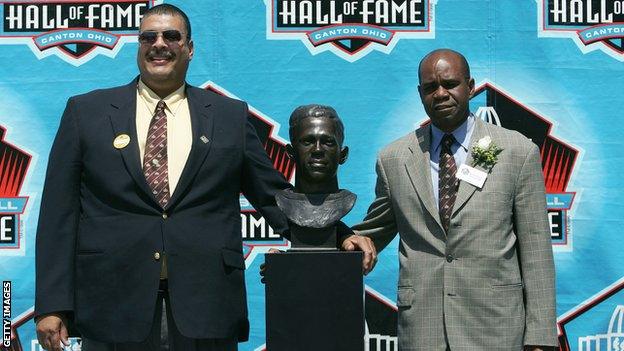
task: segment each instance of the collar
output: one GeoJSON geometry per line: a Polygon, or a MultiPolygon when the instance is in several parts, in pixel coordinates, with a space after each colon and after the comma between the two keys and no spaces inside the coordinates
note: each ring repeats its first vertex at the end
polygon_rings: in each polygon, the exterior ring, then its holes
{"type": "MultiPolygon", "coordinates": [[[[458,143],[467,151],[469,149],[470,137],[471,132],[474,128],[475,121],[475,117],[471,112],[466,120],[458,127],[451,133],[455,138],[458,143]]],[[[446,133],[441,130],[431,123],[431,148],[432,152],[439,153],[439,148],[443,137],[446,133]]]]}
{"type": "Polygon", "coordinates": [[[186,84],[181,85],[180,87],[166,97],[162,99],[145,84],[141,79],[139,79],[137,87],[139,95],[142,98],[150,112],[150,113],[154,113],[158,102],[162,100],[166,103],[166,108],[174,117],[177,106],[186,96],[185,88],[186,84]]]}

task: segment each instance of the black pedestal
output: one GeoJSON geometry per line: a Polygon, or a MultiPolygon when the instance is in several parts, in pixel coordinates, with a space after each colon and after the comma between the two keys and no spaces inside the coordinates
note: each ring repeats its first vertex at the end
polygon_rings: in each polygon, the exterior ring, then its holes
{"type": "Polygon", "coordinates": [[[292,223],[289,226],[291,230],[291,249],[288,251],[313,251],[317,248],[317,251],[326,250],[337,250],[338,243],[337,242],[337,229],[335,225],[325,228],[317,228],[301,227],[292,223]]]}
{"type": "Polygon", "coordinates": [[[364,351],[364,291],[362,269],[362,252],[288,252],[265,255],[266,269],[265,277],[266,287],[266,313],[267,351],[318,351],[364,351]]]}

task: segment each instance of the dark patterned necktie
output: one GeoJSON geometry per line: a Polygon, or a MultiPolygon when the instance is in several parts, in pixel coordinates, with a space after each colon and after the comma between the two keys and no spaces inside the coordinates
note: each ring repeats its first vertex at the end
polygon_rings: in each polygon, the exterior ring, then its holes
{"type": "Polygon", "coordinates": [[[167,119],[165,111],[166,105],[164,101],[160,100],[157,105],[155,112],[150,124],[147,136],[143,166],[143,171],[148,184],[152,190],[154,196],[163,208],[166,207],[170,197],[169,190],[167,150],[167,119]]]}
{"type": "Polygon", "coordinates": [[[439,188],[439,213],[442,225],[445,231],[448,232],[449,226],[454,204],[457,196],[457,182],[456,173],[457,169],[451,148],[455,140],[452,134],[445,134],[441,142],[441,146],[439,164],[439,180],[438,184],[439,188]]]}

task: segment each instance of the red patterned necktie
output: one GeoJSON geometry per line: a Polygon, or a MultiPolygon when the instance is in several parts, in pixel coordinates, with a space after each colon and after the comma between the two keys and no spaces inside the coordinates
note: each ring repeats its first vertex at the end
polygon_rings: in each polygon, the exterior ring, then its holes
{"type": "Polygon", "coordinates": [[[455,140],[454,136],[451,134],[445,134],[441,142],[441,146],[439,164],[439,180],[438,184],[439,188],[439,213],[442,225],[445,231],[448,232],[449,226],[454,204],[457,196],[457,182],[456,173],[457,169],[451,148],[455,140]]]}
{"type": "Polygon", "coordinates": [[[160,100],[157,105],[149,127],[145,150],[143,166],[143,171],[148,184],[152,190],[154,196],[163,208],[166,206],[170,198],[169,189],[168,171],[167,150],[167,117],[165,111],[166,105],[164,101],[160,100]]]}

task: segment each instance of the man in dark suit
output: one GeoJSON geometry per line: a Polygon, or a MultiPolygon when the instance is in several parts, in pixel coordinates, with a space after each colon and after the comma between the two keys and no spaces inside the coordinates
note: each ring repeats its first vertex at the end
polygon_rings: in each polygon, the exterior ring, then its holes
{"type": "Polygon", "coordinates": [[[286,233],[287,221],[275,205],[274,193],[291,185],[273,167],[247,117],[247,104],[185,84],[186,73],[194,52],[189,19],[179,8],[164,3],[145,12],[141,25],[137,60],[141,76],[125,86],[95,91],[69,99],[51,152],[41,206],[36,247],[36,295],[35,312],[39,342],[46,350],[59,350],[67,341],[67,324],[72,320],[83,336],[83,350],[158,350],[164,300],[170,347],[175,350],[237,350],[237,342],[249,338],[242,247],[239,195],[241,191],[279,233],[286,233]]]}

